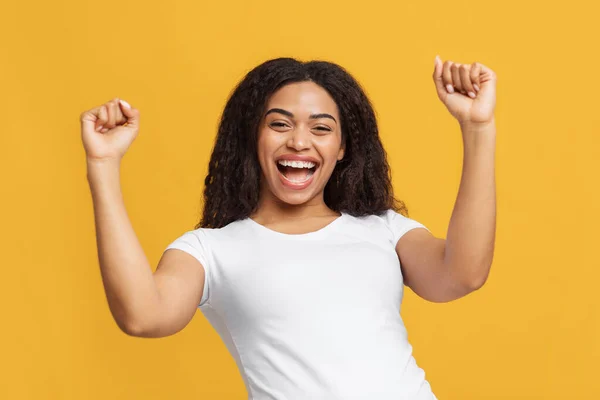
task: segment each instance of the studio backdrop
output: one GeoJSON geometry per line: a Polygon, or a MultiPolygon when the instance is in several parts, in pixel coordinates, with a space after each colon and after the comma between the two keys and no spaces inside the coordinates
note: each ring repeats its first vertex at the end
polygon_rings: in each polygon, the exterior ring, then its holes
{"type": "Polygon", "coordinates": [[[459,126],[438,100],[432,78],[436,53],[444,60],[484,63],[497,73],[497,224],[495,256],[488,281],[481,289],[462,299],[444,305],[425,302],[407,288],[401,311],[417,361],[440,400],[510,399],[598,399],[600,391],[600,264],[598,251],[600,238],[600,161],[599,7],[595,2],[578,0],[557,4],[539,1],[478,2],[330,1],[76,1],[3,2],[0,6],[0,241],[2,245],[0,357],[0,397],[4,399],[245,399],[246,391],[231,355],[199,310],[183,332],[161,339],[137,339],[121,332],[109,312],[98,265],[92,205],[80,132],[80,113],[119,96],[141,111],[141,132],[122,161],[121,185],[128,214],[153,269],[168,244],[199,222],[203,185],[222,107],[234,86],[251,68],[268,59],[282,56],[333,61],[343,66],[361,82],[376,109],[382,140],[388,153],[396,196],[406,204],[410,217],[424,223],[437,237],[445,237],[459,184],[463,151],[459,126]]]}

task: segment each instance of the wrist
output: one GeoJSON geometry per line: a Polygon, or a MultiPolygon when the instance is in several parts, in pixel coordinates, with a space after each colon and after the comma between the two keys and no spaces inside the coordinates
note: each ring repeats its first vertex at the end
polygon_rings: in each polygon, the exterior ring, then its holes
{"type": "Polygon", "coordinates": [[[95,176],[100,175],[119,173],[120,169],[120,160],[116,159],[108,159],[110,158],[100,159],[90,158],[86,158],[87,173],[88,179],[95,176]]]}
{"type": "Polygon", "coordinates": [[[88,167],[97,168],[112,168],[119,167],[120,165],[120,160],[115,158],[96,158],[86,157],[86,164],[88,167]]]}
{"type": "Polygon", "coordinates": [[[486,122],[474,122],[460,123],[464,147],[467,149],[494,148],[496,137],[495,117],[491,120],[486,122]]]}
{"type": "Polygon", "coordinates": [[[484,132],[495,131],[495,127],[496,123],[495,121],[495,117],[492,117],[492,119],[488,121],[476,122],[471,121],[461,122],[459,120],[459,124],[463,132],[480,132],[478,131],[484,132]]]}

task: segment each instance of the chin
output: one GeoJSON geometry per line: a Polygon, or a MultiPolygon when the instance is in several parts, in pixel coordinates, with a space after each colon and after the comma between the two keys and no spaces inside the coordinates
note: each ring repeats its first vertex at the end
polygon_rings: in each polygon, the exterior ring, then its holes
{"type": "Polygon", "coordinates": [[[273,193],[276,198],[280,201],[286,204],[291,205],[300,205],[305,204],[309,202],[314,199],[317,193],[307,192],[295,193],[283,192],[279,190],[279,191],[273,193]]]}

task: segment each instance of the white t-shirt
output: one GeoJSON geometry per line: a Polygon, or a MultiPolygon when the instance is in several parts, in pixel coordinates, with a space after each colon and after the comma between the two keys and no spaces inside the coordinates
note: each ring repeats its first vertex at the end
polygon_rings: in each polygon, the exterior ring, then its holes
{"type": "Polygon", "coordinates": [[[404,285],[395,245],[402,235],[414,228],[427,228],[420,223],[388,209],[382,216],[355,217],[345,213],[320,230],[304,234],[287,234],[276,232],[248,218],[236,221],[218,229],[202,228],[186,232],[167,247],[183,250],[198,259],[205,269],[204,291],[199,308],[220,336],[236,362],[248,392],[248,400],[339,400],[353,399],[402,400],[436,400],[422,369],[416,365],[400,313],[404,285]]]}

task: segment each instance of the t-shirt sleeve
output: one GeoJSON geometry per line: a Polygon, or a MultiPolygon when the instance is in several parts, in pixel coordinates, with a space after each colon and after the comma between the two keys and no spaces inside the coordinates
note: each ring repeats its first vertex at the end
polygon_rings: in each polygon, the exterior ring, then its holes
{"type": "Polygon", "coordinates": [[[205,238],[200,229],[188,231],[168,245],[164,251],[171,249],[179,249],[193,256],[201,263],[204,268],[205,273],[203,293],[201,300],[198,306],[199,307],[205,304],[209,297],[209,282],[210,266],[209,266],[207,254],[205,246],[205,238]]]}
{"type": "Polygon", "coordinates": [[[392,233],[394,247],[400,238],[407,232],[413,229],[418,228],[423,228],[429,231],[429,229],[419,222],[413,219],[407,217],[391,209],[388,209],[383,216],[383,218],[392,233]]]}

